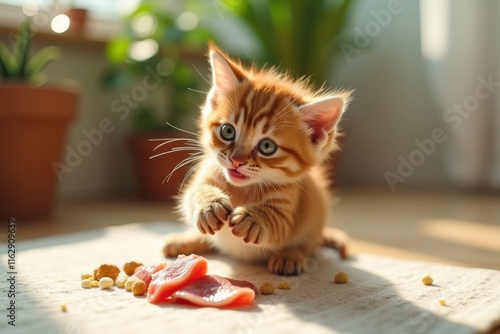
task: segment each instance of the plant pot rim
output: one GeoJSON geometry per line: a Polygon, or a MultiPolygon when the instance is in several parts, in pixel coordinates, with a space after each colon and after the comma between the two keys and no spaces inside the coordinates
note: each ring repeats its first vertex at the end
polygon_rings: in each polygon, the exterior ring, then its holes
{"type": "Polygon", "coordinates": [[[44,85],[38,86],[28,82],[18,81],[0,82],[0,99],[2,106],[0,109],[0,121],[6,123],[6,125],[10,122],[33,122],[54,120],[55,121],[67,122],[73,119],[77,113],[79,96],[79,90],[77,85],[49,83],[44,85]]]}
{"type": "Polygon", "coordinates": [[[61,79],[57,80],[54,80],[38,84],[25,80],[0,80],[0,90],[7,89],[30,90],[36,89],[41,90],[54,90],[66,92],[68,93],[79,94],[81,89],[81,85],[78,81],[70,79],[61,79]]]}

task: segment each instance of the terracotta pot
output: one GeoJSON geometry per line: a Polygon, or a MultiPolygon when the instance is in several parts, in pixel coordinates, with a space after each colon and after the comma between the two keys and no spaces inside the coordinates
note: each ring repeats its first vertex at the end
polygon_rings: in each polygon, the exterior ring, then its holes
{"type": "Polygon", "coordinates": [[[64,11],[64,14],[66,14],[70,20],[70,25],[67,31],[68,33],[76,35],[82,35],[84,32],[88,17],[88,10],[81,8],[71,8],[64,11]]]}
{"type": "Polygon", "coordinates": [[[170,133],[157,133],[153,134],[137,134],[128,138],[128,147],[131,154],[136,180],[137,188],[140,198],[151,201],[172,201],[179,192],[182,181],[192,165],[190,164],[183,167],[173,173],[167,183],[166,177],[181,161],[189,157],[189,151],[180,151],[164,155],[150,159],[150,157],[156,154],[169,151],[175,147],[183,146],[183,142],[175,142],[163,145],[155,151],[154,149],[163,141],[151,141],[151,139],[179,138],[179,135],[170,133]]]}
{"type": "Polygon", "coordinates": [[[8,217],[14,217],[18,219],[39,219],[48,217],[53,209],[56,196],[57,184],[57,176],[52,167],[52,162],[60,160],[69,123],[74,119],[77,109],[77,92],[66,87],[50,86],[34,87],[28,83],[0,83],[0,216],[3,220],[8,217]]]}

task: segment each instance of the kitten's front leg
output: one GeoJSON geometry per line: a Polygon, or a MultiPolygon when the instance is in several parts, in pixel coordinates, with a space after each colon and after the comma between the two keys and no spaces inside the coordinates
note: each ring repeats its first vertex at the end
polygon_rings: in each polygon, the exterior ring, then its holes
{"type": "MultiPolygon", "coordinates": [[[[229,225],[232,229],[232,233],[237,237],[242,238],[245,243],[250,243],[259,244],[263,242],[276,246],[288,239],[287,234],[287,228],[292,227],[291,217],[287,216],[277,207],[270,207],[263,205],[252,205],[236,207],[230,216],[229,225]]],[[[268,268],[272,273],[280,275],[296,275],[301,274],[304,270],[304,266],[308,253],[308,245],[287,246],[269,258],[268,263],[268,268]]]]}
{"type": "Polygon", "coordinates": [[[214,186],[208,185],[200,185],[195,187],[184,195],[183,208],[185,216],[189,223],[194,223],[198,229],[203,234],[214,234],[221,229],[224,224],[228,221],[230,214],[233,210],[232,204],[228,196],[220,189],[214,186]]]}
{"type": "Polygon", "coordinates": [[[262,241],[262,237],[264,233],[264,230],[260,222],[262,218],[262,213],[257,210],[240,206],[235,208],[230,216],[229,221],[229,227],[231,227],[233,235],[242,238],[245,243],[251,243],[258,244],[262,241]]]}
{"type": "Polygon", "coordinates": [[[232,205],[229,198],[223,191],[216,187],[208,185],[192,184],[188,190],[181,196],[181,210],[186,223],[191,226],[187,230],[179,233],[170,233],[165,239],[163,251],[165,256],[170,257],[175,257],[180,254],[189,254],[193,253],[202,254],[212,251],[211,247],[203,238],[203,234],[214,234],[222,228],[223,224],[228,221],[229,215],[232,211],[232,205]]]}
{"type": "MultiPolygon", "coordinates": [[[[259,244],[263,242],[270,242],[274,244],[280,243],[282,241],[271,238],[271,235],[278,235],[278,231],[276,229],[281,225],[291,226],[291,218],[286,214],[286,210],[281,209],[277,206],[271,206],[260,203],[256,204],[248,205],[236,207],[231,214],[229,218],[229,225],[232,229],[232,233],[237,237],[242,238],[245,243],[259,244]]],[[[281,237],[286,237],[285,235],[281,235],[281,237]]]]}

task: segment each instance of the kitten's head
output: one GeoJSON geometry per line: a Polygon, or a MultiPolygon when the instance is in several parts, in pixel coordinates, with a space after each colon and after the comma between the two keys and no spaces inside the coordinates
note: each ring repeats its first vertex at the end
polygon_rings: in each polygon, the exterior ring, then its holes
{"type": "Polygon", "coordinates": [[[247,69],[231,59],[215,46],[210,45],[209,58],[212,70],[212,86],[202,111],[201,130],[201,139],[209,153],[215,154],[228,182],[236,186],[242,186],[258,183],[284,183],[293,182],[304,176],[310,168],[320,163],[337,147],[335,139],[337,133],[336,126],[348,102],[349,92],[316,92],[310,89],[304,80],[293,81],[288,75],[279,74],[273,69],[257,70],[253,68],[247,69]]]}

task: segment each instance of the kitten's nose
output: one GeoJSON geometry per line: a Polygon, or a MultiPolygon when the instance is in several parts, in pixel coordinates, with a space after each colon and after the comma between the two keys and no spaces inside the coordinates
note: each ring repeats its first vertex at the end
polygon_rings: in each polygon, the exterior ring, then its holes
{"type": "Polygon", "coordinates": [[[229,158],[231,161],[234,167],[236,168],[247,163],[248,159],[245,155],[239,152],[234,152],[229,158]]]}

